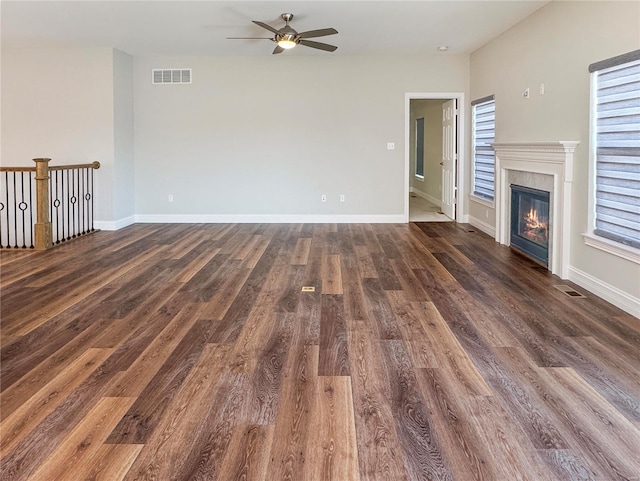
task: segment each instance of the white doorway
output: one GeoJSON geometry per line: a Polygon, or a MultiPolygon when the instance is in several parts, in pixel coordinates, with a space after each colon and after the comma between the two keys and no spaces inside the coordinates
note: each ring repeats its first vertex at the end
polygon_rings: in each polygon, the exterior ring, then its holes
{"type": "Polygon", "coordinates": [[[459,194],[463,189],[464,158],[463,154],[464,138],[464,93],[405,93],[405,221],[463,221],[464,199],[459,194]]]}
{"type": "Polygon", "coordinates": [[[451,219],[455,219],[457,190],[457,184],[455,176],[457,167],[457,128],[458,128],[456,99],[451,99],[442,104],[441,111],[441,130],[442,134],[441,149],[441,209],[444,214],[451,219]]]}

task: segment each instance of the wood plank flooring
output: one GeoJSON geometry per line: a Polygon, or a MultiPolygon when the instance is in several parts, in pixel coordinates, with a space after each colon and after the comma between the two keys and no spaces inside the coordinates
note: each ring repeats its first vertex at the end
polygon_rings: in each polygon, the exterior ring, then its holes
{"type": "Polygon", "coordinates": [[[640,480],[640,321],[580,288],[587,298],[570,298],[552,286],[566,282],[465,224],[323,224],[135,225],[116,232],[99,232],[45,252],[2,251],[0,267],[1,309],[0,480],[178,480],[409,481],[420,480],[493,481],[640,480]],[[302,292],[302,286],[314,287],[316,292],[302,292]]]}

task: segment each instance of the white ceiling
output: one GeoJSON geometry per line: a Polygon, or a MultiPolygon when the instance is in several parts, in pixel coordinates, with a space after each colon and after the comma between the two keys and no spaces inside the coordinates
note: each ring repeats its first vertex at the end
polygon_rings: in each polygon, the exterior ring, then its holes
{"type": "Polygon", "coordinates": [[[329,27],[337,28],[339,35],[314,39],[339,46],[334,54],[307,48],[297,48],[282,55],[385,55],[396,54],[410,55],[470,53],[520,21],[545,4],[548,1],[494,1],[484,0],[456,1],[336,1],[332,0],[298,1],[172,1],[116,0],[94,1],[61,1],[1,0],[1,37],[3,47],[113,47],[134,55],[204,55],[225,56],[270,55],[274,44],[264,40],[225,40],[230,36],[270,36],[269,32],[253,24],[250,20],[259,20],[279,28],[283,25],[279,14],[289,12],[295,15],[292,25],[298,32],[329,27]],[[441,53],[436,50],[441,45],[449,46],[448,53],[441,53]]]}

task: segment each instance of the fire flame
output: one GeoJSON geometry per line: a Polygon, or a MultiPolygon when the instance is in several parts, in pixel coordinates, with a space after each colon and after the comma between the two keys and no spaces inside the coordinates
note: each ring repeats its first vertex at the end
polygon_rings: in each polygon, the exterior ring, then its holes
{"type": "Polygon", "coordinates": [[[540,227],[541,225],[538,220],[538,216],[537,211],[536,209],[531,208],[529,212],[526,217],[528,222],[529,223],[531,227],[535,228],[536,227],[540,227]]]}
{"type": "Polygon", "coordinates": [[[525,233],[528,237],[532,236],[536,237],[540,235],[542,236],[542,240],[546,241],[548,238],[548,223],[538,218],[537,210],[532,207],[529,212],[525,215],[526,233],[525,233]]]}

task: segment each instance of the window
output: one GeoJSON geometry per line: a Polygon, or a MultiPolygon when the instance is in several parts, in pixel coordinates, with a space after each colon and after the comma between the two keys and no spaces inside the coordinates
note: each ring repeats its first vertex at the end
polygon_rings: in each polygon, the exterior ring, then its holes
{"type": "Polygon", "coordinates": [[[490,144],[495,141],[495,101],[493,95],[472,102],[472,144],[473,176],[472,191],[473,195],[482,199],[490,201],[494,201],[495,167],[495,153],[493,148],[490,144]]]}
{"type": "Polygon", "coordinates": [[[415,171],[415,175],[420,178],[424,178],[424,118],[417,118],[416,121],[416,144],[415,171]]]}
{"type": "Polygon", "coordinates": [[[590,233],[636,249],[640,248],[640,49],[633,52],[593,64],[588,68],[592,74],[591,143],[591,192],[590,233]]]}

